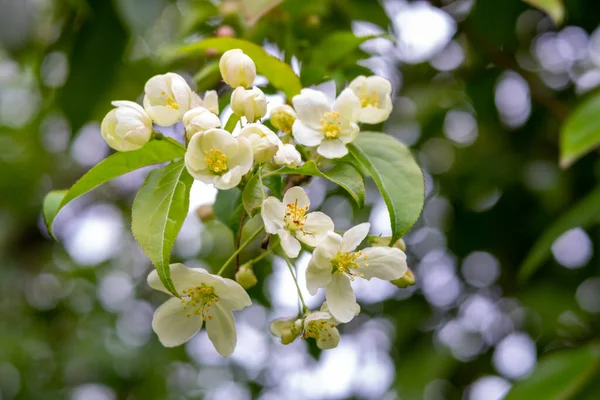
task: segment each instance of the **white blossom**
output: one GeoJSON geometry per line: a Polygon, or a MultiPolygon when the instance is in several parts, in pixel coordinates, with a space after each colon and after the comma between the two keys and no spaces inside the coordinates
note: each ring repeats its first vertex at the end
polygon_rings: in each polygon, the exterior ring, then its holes
{"type": "Polygon", "coordinates": [[[204,107],[195,107],[185,113],[182,119],[188,141],[196,134],[205,132],[207,130],[221,127],[221,122],[219,117],[204,107]]]}
{"type": "Polygon", "coordinates": [[[273,160],[277,165],[286,166],[292,168],[296,168],[301,164],[302,160],[301,155],[293,144],[285,144],[281,143],[275,155],[273,160]]]}
{"type": "Polygon", "coordinates": [[[225,52],[222,56],[219,62],[219,67],[223,80],[230,86],[235,88],[240,86],[246,88],[250,88],[256,77],[256,67],[252,59],[241,50],[239,49],[234,49],[225,52]]]}
{"type": "Polygon", "coordinates": [[[385,78],[378,76],[359,76],[350,83],[349,87],[360,100],[361,108],[358,118],[359,122],[371,124],[376,124],[387,120],[392,110],[392,104],[391,95],[392,87],[390,82],[385,78]]]}
{"type": "Polygon", "coordinates": [[[241,117],[245,117],[251,123],[256,121],[265,116],[267,109],[267,104],[266,97],[262,91],[258,87],[254,87],[251,89],[245,89],[239,85],[233,92],[231,96],[231,106],[234,113],[241,117]]]}
{"type": "MultiPolygon", "coordinates": [[[[182,298],[172,297],[159,307],[154,314],[152,325],[154,331],[163,345],[167,347],[173,347],[183,344],[195,335],[202,327],[205,322],[208,336],[218,352],[225,357],[231,356],[237,340],[234,318],[231,310],[240,310],[251,305],[251,299],[243,288],[233,280],[210,274],[206,270],[199,268],[189,268],[181,264],[170,264],[170,275],[174,285],[182,298]]],[[[148,284],[154,289],[170,294],[160,280],[155,269],[148,275],[148,284]]]]}
{"type": "Polygon", "coordinates": [[[145,85],[145,94],[143,102],[146,111],[154,123],[163,126],[169,126],[181,121],[183,114],[193,107],[198,106],[202,102],[198,95],[191,90],[184,78],[177,74],[173,73],[167,73],[163,75],[157,75],[149,79],[145,85]]]}
{"type": "Polygon", "coordinates": [[[370,227],[369,223],[362,223],[348,230],[343,237],[335,233],[329,233],[326,239],[321,242],[314,251],[306,271],[307,290],[314,296],[319,288],[326,288],[326,298],[332,315],[341,322],[348,322],[354,317],[357,303],[350,282],[357,277],[369,280],[374,277],[390,281],[402,277],[407,270],[406,257],[405,253],[398,248],[390,247],[371,247],[358,251],[354,251],[366,237],[370,227]]]}
{"type": "Polygon", "coordinates": [[[118,151],[129,151],[136,150],[144,146],[151,138],[153,132],[151,119],[139,104],[129,101],[115,101],[111,103],[117,108],[110,111],[103,120],[101,126],[101,134],[109,146],[118,151]]]}
{"type": "Polygon", "coordinates": [[[324,93],[313,89],[303,89],[300,94],[294,97],[292,101],[298,117],[294,123],[292,129],[293,136],[298,143],[308,146],[318,146],[317,152],[327,158],[339,158],[349,153],[345,145],[355,140],[359,132],[357,123],[360,110],[360,101],[350,89],[344,89],[332,105],[324,93]]]}
{"type": "Polygon", "coordinates": [[[242,177],[252,168],[253,160],[253,152],[250,142],[244,137],[235,138],[228,132],[222,129],[209,129],[202,134],[194,135],[190,140],[185,156],[185,164],[189,173],[196,179],[206,183],[213,183],[216,188],[224,190],[237,186],[240,182],[242,177]]]}
{"type": "Polygon", "coordinates": [[[326,237],[328,233],[333,231],[334,225],[330,217],[321,212],[315,212],[307,213],[310,203],[309,199],[303,188],[296,186],[291,188],[284,194],[283,202],[274,197],[268,197],[262,204],[261,213],[266,232],[272,234],[277,234],[280,239],[282,248],[288,256],[294,258],[298,256],[301,248],[300,241],[310,246],[316,246],[326,237]]]}
{"type": "Polygon", "coordinates": [[[277,135],[266,126],[258,123],[247,124],[244,128],[242,128],[238,136],[247,138],[251,143],[254,154],[254,160],[259,163],[263,163],[269,161],[276,153],[281,142],[277,135]]]}

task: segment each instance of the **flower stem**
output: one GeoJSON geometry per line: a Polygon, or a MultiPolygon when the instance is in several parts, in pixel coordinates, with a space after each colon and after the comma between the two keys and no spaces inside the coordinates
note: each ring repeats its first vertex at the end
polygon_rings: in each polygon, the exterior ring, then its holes
{"type": "Polygon", "coordinates": [[[302,313],[305,314],[309,311],[304,300],[301,290],[298,283],[297,278],[294,272],[292,264],[286,254],[283,254],[283,258],[285,259],[287,265],[296,286],[299,298],[302,305],[302,313]]]}
{"type": "Polygon", "coordinates": [[[240,122],[240,117],[234,113],[232,113],[227,122],[225,126],[225,130],[226,130],[231,133],[232,133],[235,128],[235,127],[239,120],[240,122]]]}
{"type": "Polygon", "coordinates": [[[217,275],[222,276],[222,275],[227,267],[241,252],[242,251],[260,234],[264,230],[264,226],[262,226],[254,232],[244,243],[239,246],[236,250],[223,265],[218,272],[217,275]]]}

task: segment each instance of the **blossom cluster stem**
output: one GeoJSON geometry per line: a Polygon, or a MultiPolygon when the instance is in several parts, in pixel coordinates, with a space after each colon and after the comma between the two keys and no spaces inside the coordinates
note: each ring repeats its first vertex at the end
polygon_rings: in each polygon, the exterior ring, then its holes
{"type": "Polygon", "coordinates": [[[223,265],[218,272],[217,275],[222,276],[225,271],[227,267],[249,244],[254,241],[259,234],[264,231],[264,226],[262,226],[254,232],[244,243],[239,246],[236,250],[228,259],[223,265]]]}
{"type": "Polygon", "coordinates": [[[302,307],[302,313],[304,314],[308,313],[309,309],[307,307],[297,280],[296,274],[294,273],[293,266],[290,260],[286,254],[283,254],[283,258],[285,259],[286,263],[294,281],[302,307]]]}

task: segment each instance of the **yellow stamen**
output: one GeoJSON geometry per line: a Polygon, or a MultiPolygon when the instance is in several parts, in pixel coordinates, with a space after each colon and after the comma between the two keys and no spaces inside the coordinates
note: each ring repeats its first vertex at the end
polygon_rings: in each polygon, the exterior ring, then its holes
{"type": "Polygon", "coordinates": [[[179,106],[177,102],[173,99],[170,97],[166,97],[166,107],[176,110],[179,110],[179,106]]]}
{"type": "Polygon", "coordinates": [[[379,107],[379,99],[377,93],[374,91],[369,92],[371,93],[366,92],[360,95],[360,99],[361,107],[364,108],[369,106],[377,108],[379,107]]]}
{"type": "Polygon", "coordinates": [[[208,169],[217,175],[221,175],[228,171],[227,156],[220,150],[215,149],[211,148],[211,149],[205,152],[205,161],[207,165],[208,169]]]}
{"type": "Polygon", "coordinates": [[[337,273],[347,275],[351,281],[354,281],[356,277],[364,278],[364,274],[356,271],[359,266],[357,260],[362,256],[365,261],[368,256],[362,254],[362,251],[358,251],[356,252],[338,252],[332,261],[332,273],[337,273]]]}
{"type": "Polygon", "coordinates": [[[212,319],[212,315],[210,313],[210,308],[214,302],[218,301],[218,297],[215,293],[213,287],[203,284],[199,286],[182,291],[183,296],[182,300],[185,304],[184,308],[186,317],[190,317],[194,315],[200,316],[203,320],[212,319]]]}
{"type": "Polygon", "coordinates": [[[293,203],[286,204],[286,211],[284,219],[285,226],[287,230],[291,232],[295,232],[299,230],[303,232],[303,226],[307,218],[306,213],[308,210],[308,206],[302,207],[298,207],[297,200],[293,203]]]}
{"type": "Polygon", "coordinates": [[[338,138],[341,132],[341,128],[340,113],[335,111],[330,112],[326,112],[323,117],[320,121],[321,125],[321,129],[327,139],[333,139],[338,138]]]}

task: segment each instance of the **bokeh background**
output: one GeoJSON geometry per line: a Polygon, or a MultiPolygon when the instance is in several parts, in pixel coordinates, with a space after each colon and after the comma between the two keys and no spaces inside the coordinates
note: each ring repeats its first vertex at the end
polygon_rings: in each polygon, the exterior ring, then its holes
{"type": "MultiPolygon", "coordinates": [[[[503,398],[515,383],[526,379],[547,352],[588,342],[598,335],[600,306],[599,229],[588,221],[561,234],[551,245],[551,255],[527,282],[518,281],[517,273],[529,251],[546,229],[594,187],[600,173],[597,153],[588,155],[566,170],[558,166],[559,127],[576,104],[600,86],[600,6],[593,0],[568,0],[565,23],[557,25],[548,15],[519,0],[442,0],[427,2],[356,0],[239,0],[0,0],[0,393],[0,399],[62,399],[87,400],[144,399],[440,399],[494,400],[503,398]],[[47,191],[67,187],[111,152],[100,136],[100,122],[114,100],[141,100],[144,82],[154,74],[174,71],[183,75],[197,90],[216,89],[225,94],[215,66],[218,54],[172,59],[172,49],[210,36],[235,36],[253,41],[294,66],[306,86],[333,79],[340,86],[360,74],[380,74],[393,81],[395,110],[382,129],[409,146],[426,174],[427,198],[421,219],[405,238],[409,262],[417,277],[417,286],[401,290],[384,281],[355,282],[362,313],[343,328],[339,347],[325,353],[303,340],[284,347],[267,331],[270,319],[296,315],[297,303],[292,282],[280,258],[264,262],[256,268],[260,283],[251,290],[255,305],[237,315],[239,343],[231,359],[220,358],[203,331],[181,348],[164,349],[151,331],[152,312],[167,296],[150,290],[144,281],[151,266],[130,233],[130,204],[148,169],[136,171],[105,185],[65,208],[54,225],[60,243],[49,239],[40,216],[41,202],[47,191]],[[335,32],[382,36],[351,47],[334,61],[327,49],[344,46],[330,36],[335,32]]],[[[174,260],[217,269],[233,248],[232,234],[220,221],[199,221],[197,207],[214,202],[215,190],[198,183],[193,186],[190,213],[176,242],[174,260]]],[[[332,216],[338,230],[368,219],[375,233],[390,233],[387,210],[374,185],[368,185],[367,208],[357,211],[345,195],[315,178],[307,188],[313,204],[332,216]]],[[[600,399],[599,387],[580,396],[559,398],[600,399]]],[[[283,102],[281,95],[267,87],[271,106],[283,102]]],[[[299,259],[300,282],[309,257],[305,253],[299,259]]],[[[322,295],[309,299],[310,307],[320,306],[322,295]]]]}

